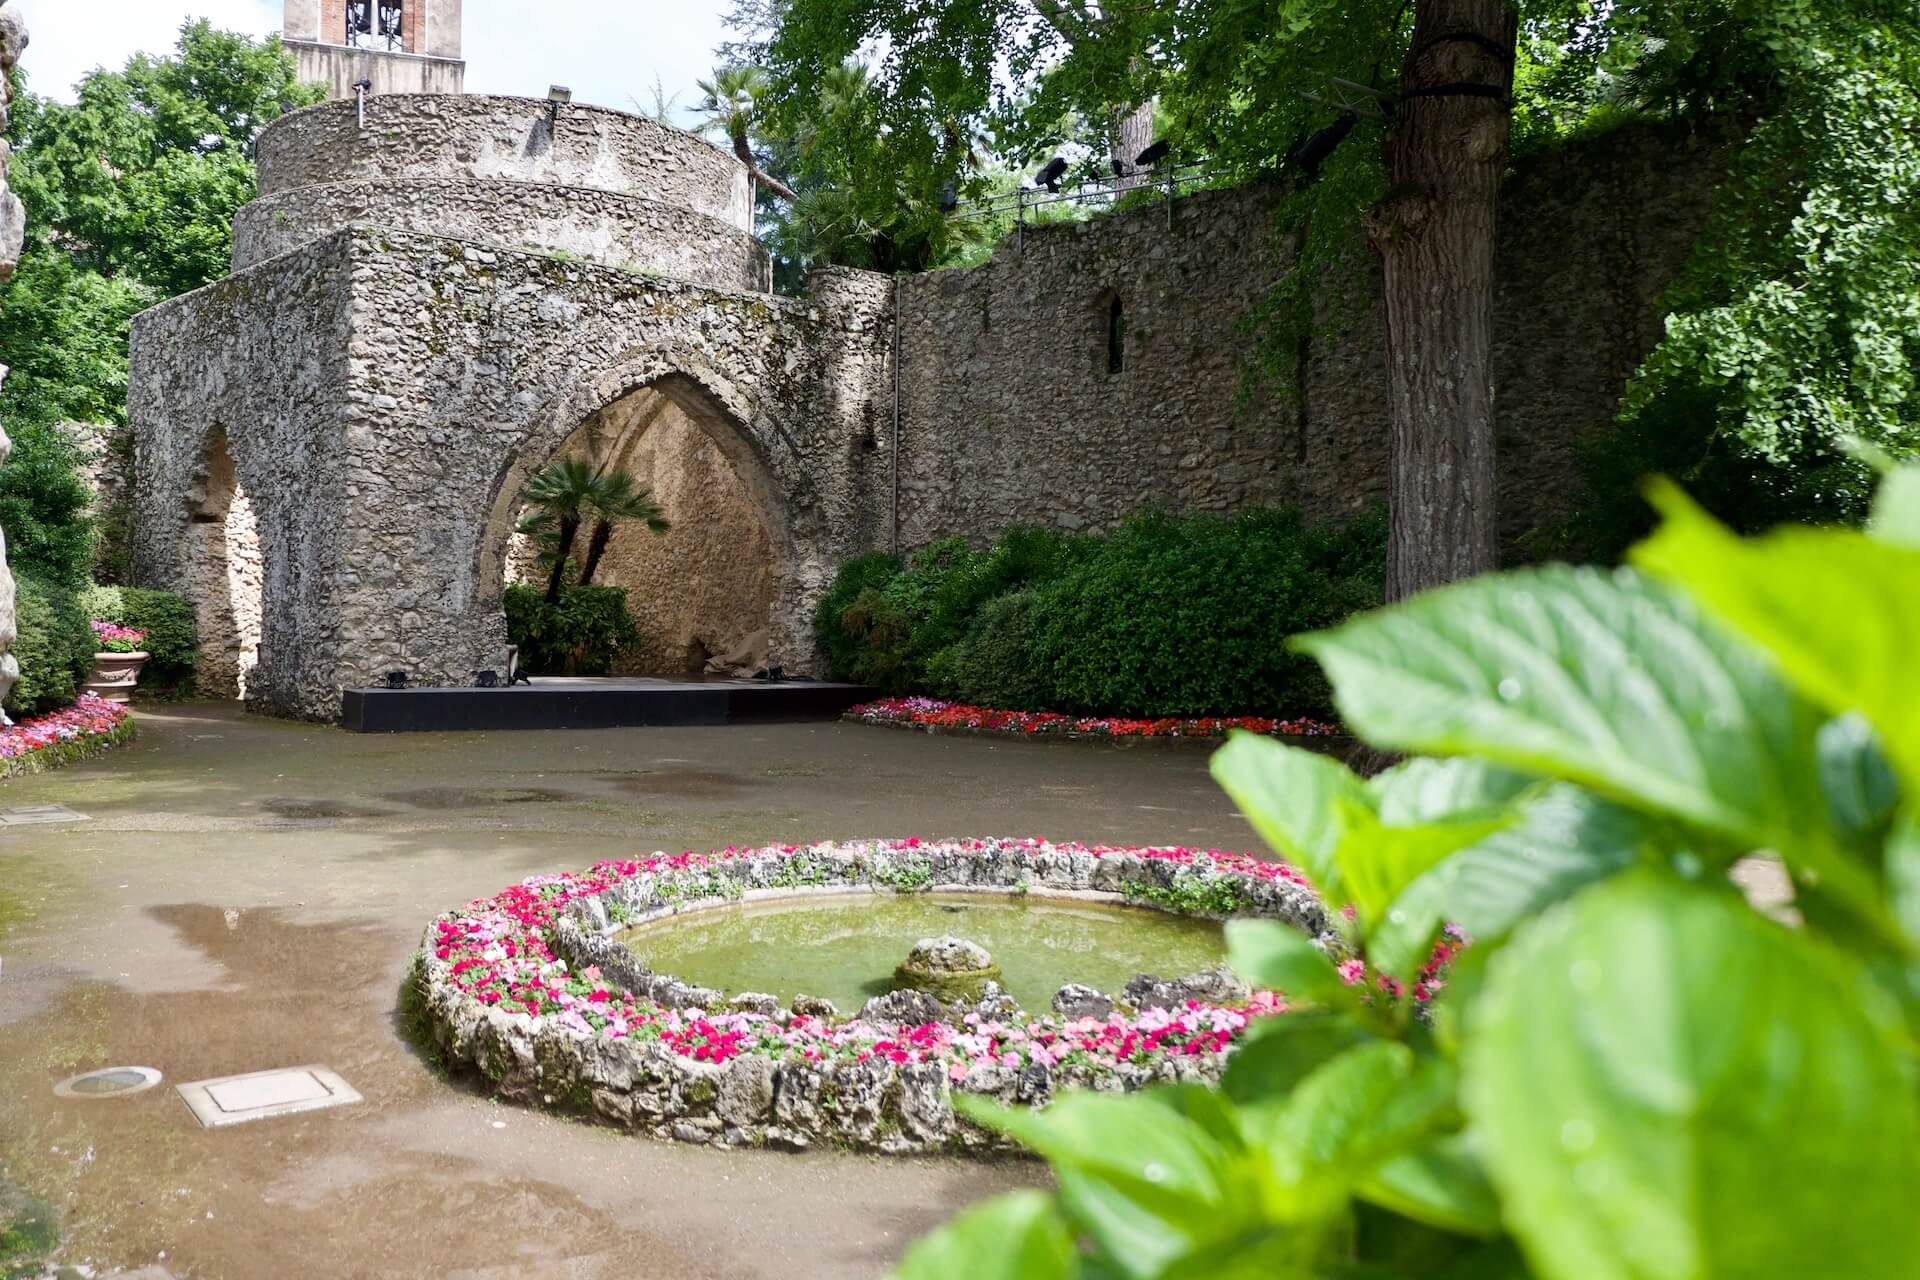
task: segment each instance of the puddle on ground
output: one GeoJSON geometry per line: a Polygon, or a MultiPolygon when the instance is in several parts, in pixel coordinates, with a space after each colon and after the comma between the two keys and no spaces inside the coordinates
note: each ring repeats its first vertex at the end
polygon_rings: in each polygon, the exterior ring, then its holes
{"type": "Polygon", "coordinates": [[[632,794],[654,796],[713,797],[734,795],[750,786],[750,781],[742,775],[718,770],[699,770],[674,768],[601,774],[602,780],[632,794]]]}
{"type": "Polygon", "coordinates": [[[444,787],[433,787],[383,793],[383,798],[406,804],[416,808],[437,811],[451,811],[507,805],[562,802],[575,798],[568,792],[544,788],[471,789],[444,787]]]}
{"type": "Polygon", "coordinates": [[[391,816],[392,810],[332,800],[292,797],[276,797],[261,802],[261,808],[277,817],[294,820],[337,820],[391,816]]]}

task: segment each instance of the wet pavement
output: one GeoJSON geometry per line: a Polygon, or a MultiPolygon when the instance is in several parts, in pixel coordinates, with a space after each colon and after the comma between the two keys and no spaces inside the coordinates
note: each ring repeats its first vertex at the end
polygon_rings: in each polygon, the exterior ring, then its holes
{"type": "Polygon", "coordinates": [[[1248,828],[1205,774],[1206,752],[944,738],[842,724],[377,737],[248,718],[222,705],[142,711],[139,742],[98,762],[0,784],[0,807],[65,804],[89,821],[0,831],[0,1192],[36,1196],[57,1211],[61,1261],[193,1277],[846,1277],[881,1275],[908,1242],[969,1201],[1043,1178],[1035,1164],[691,1149],[491,1102],[471,1082],[444,1082],[403,1041],[395,1014],[402,976],[428,918],[528,875],[651,850],[867,836],[1017,834],[1089,841],[1256,847],[1248,828]],[[362,1105],[202,1131],[171,1087],[175,1082],[311,1063],[333,1067],[366,1097],[362,1105]],[[123,1063],[163,1070],[167,1085],[120,1099],[55,1099],[53,1084],[77,1072],[123,1063]]]}

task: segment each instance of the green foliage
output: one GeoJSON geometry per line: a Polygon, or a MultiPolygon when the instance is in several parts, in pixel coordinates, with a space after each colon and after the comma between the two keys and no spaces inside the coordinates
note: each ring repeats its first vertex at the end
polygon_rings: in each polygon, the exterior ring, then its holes
{"type": "Polygon", "coordinates": [[[963,642],[955,649],[941,651],[951,656],[953,692],[960,700],[974,705],[1013,709],[1036,709],[1048,705],[1052,690],[1030,659],[1040,599],[1039,593],[1028,588],[989,600],[975,617],[963,642]]]}
{"type": "Polygon", "coordinates": [[[146,632],[144,647],[150,656],[141,673],[139,690],[142,696],[182,694],[191,688],[198,657],[197,621],[193,604],[175,593],[151,589],[95,585],[81,592],[81,607],[89,619],[97,619],[146,632]]]}
{"type": "Polygon", "coordinates": [[[1214,772],[1275,850],[1299,864],[1327,900],[1354,906],[1331,950],[1362,960],[1379,981],[1409,982],[1446,922],[1465,924],[1475,941],[1428,1012],[1343,983],[1321,946],[1267,921],[1233,925],[1228,946],[1237,970],[1319,1007],[1266,1019],[1231,1059],[1220,1094],[1187,1087],[1127,1098],[1069,1093],[1044,1112],[1005,1111],[965,1098],[962,1109],[1049,1159],[1059,1188],[1049,1204],[984,1205],[913,1249],[915,1277],[961,1276],[1061,1235],[1081,1242],[1073,1253],[1034,1252],[1026,1274],[1053,1276],[1497,1277],[1518,1280],[1765,1280],[1784,1275],[1899,1280],[1920,1275],[1920,1102],[1912,1027],[1918,1023],[1920,718],[1904,667],[1920,633],[1920,469],[1884,484],[1870,531],[1795,528],[1743,542],[1667,487],[1656,495],[1665,522],[1628,571],[1532,570],[1461,583],[1298,641],[1326,664],[1344,720],[1376,746],[1427,753],[1367,781],[1333,761],[1242,734],[1215,756],[1214,772]],[[1798,926],[1778,924],[1753,908],[1726,877],[1735,858],[1772,851],[1791,869],[1798,926]]]}
{"type": "Polygon", "coordinates": [[[1293,512],[1274,510],[1233,516],[1140,514],[1108,538],[1015,527],[983,553],[952,537],[924,546],[905,567],[889,556],[849,561],[816,615],[817,632],[835,673],[896,692],[919,691],[1009,708],[1159,716],[1276,710],[1304,712],[1326,705],[1326,690],[1311,662],[1284,649],[1286,635],[1336,621],[1379,600],[1385,524],[1377,513],[1329,530],[1307,530],[1293,512]]]}
{"type": "Polygon", "coordinates": [[[517,531],[534,538],[539,549],[538,563],[548,571],[545,600],[558,603],[580,530],[590,525],[591,530],[576,585],[589,587],[616,528],[622,523],[639,522],[658,535],[664,535],[672,527],[648,490],[636,487],[630,475],[578,457],[567,457],[547,465],[528,482],[525,497],[530,509],[518,522],[517,531]]]}
{"type": "Polygon", "coordinates": [[[620,656],[640,642],[640,631],[629,610],[624,590],[614,587],[574,587],[564,590],[557,602],[549,602],[541,588],[512,583],[505,590],[505,605],[510,643],[519,647],[519,665],[533,675],[606,675],[620,656]]]}
{"type": "Polygon", "coordinates": [[[1140,515],[1128,521],[1093,556],[1039,590],[1029,655],[1052,689],[1048,706],[1069,711],[1161,716],[1280,710],[1296,714],[1325,707],[1328,693],[1313,662],[1284,648],[1285,636],[1331,623],[1380,601],[1385,528],[1376,518],[1331,534],[1305,528],[1292,511],[1256,511],[1233,517],[1140,515]],[[1355,548],[1372,544],[1372,554],[1356,558],[1355,548]]]}
{"type": "Polygon", "coordinates": [[[1239,883],[1232,878],[1182,869],[1168,886],[1130,881],[1122,885],[1123,895],[1130,900],[1153,904],[1182,915],[1231,915],[1245,905],[1239,883]]]}
{"type": "Polygon", "coordinates": [[[0,362],[9,366],[7,428],[16,448],[0,474],[0,525],[8,533],[10,561],[47,580],[79,587],[93,565],[95,536],[71,450],[52,428],[62,421],[125,423],[128,322],[137,311],[223,276],[229,267],[233,214],[255,194],[250,145],[258,130],[285,110],[320,101],[322,89],[295,83],[293,59],[275,37],[259,43],[198,21],[182,25],[178,53],[161,59],[137,54],[122,71],[95,70],[82,81],[74,104],[22,93],[13,104],[6,139],[14,147],[10,181],[27,209],[27,239],[18,274],[0,290],[0,362]]]}
{"type": "Polygon", "coordinates": [[[93,497],[79,474],[73,445],[56,427],[27,419],[11,427],[14,448],[0,471],[0,530],[4,530],[8,563],[18,570],[73,589],[85,581],[94,557],[95,533],[88,512],[93,497]]]}
{"type": "Polygon", "coordinates": [[[864,592],[881,588],[905,567],[898,557],[877,551],[853,558],[841,566],[833,582],[816,607],[814,619],[815,632],[829,671],[837,679],[851,679],[861,653],[862,641],[851,634],[843,620],[843,615],[864,592]]]}
{"type": "Polygon", "coordinates": [[[78,594],[66,587],[22,575],[16,577],[16,609],[17,637],[11,650],[21,673],[6,702],[6,710],[12,715],[30,715],[51,711],[73,702],[91,669],[96,641],[78,594]]]}
{"type": "MultiPolygon", "coordinates": [[[[1683,434],[1725,481],[1728,503],[1703,484],[1702,499],[1745,529],[1741,473],[1762,479],[1790,516],[1846,517],[1866,485],[1834,457],[1845,436],[1860,436],[1905,454],[1920,442],[1920,14],[1908,0],[1677,0],[1611,5],[1575,0],[1519,0],[1512,125],[1516,155],[1599,134],[1628,122],[1660,121],[1731,140],[1732,166],[1689,267],[1667,296],[1665,336],[1630,385],[1621,417],[1629,439],[1656,449],[1680,402],[1711,402],[1713,419],[1683,434]]],[[[804,117],[816,109],[813,88],[847,59],[882,49],[858,135],[912,148],[917,169],[939,170],[939,137],[982,132],[1011,163],[1028,165],[1140,102],[1156,102],[1156,133],[1185,157],[1205,157],[1225,181],[1291,177],[1273,233],[1296,258],[1253,319],[1261,342],[1257,372],[1285,395],[1294,385],[1308,341],[1341,330],[1349,313],[1338,283],[1366,268],[1368,214],[1388,191],[1378,124],[1364,120],[1315,175],[1300,175],[1286,160],[1295,146],[1337,119],[1327,100],[1329,76],[1393,94],[1412,36],[1414,5],[1396,0],[1294,0],[1284,5],[1223,0],[1092,6],[1058,0],[960,0],[930,9],[918,0],[796,0],[758,20],[779,22],[766,54],[783,108],[804,117]]],[[[1604,495],[1614,510],[1599,553],[1619,548],[1642,519],[1616,484],[1604,495]]]]}

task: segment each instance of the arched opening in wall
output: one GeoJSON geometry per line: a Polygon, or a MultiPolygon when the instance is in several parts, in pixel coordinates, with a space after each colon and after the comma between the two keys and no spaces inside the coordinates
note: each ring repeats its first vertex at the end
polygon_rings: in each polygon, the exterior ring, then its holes
{"type": "MultiPolygon", "coordinates": [[[[590,585],[622,588],[638,627],[641,642],[617,661],[612,674],[672,676],[754,674],[768,664],[771,619],[778,569],[773,501],[731,418],[687,381],[672,377],[632,390],[588,417],[563,442],[553,458],[581,458],[598,470],[623,473],[652,496],[671,526],[664,535],[637,521],[619,522],[598,563],[590,585]]],[[[543,587],[549,579],[534,539],[516,532],[509,538],[503,567],[507,583],[543,587]]],[[[586,561],[596,520],[586,517],[574,539],[572,557],[577,570],[586,561]]],[[[523,498],[514,504],[516,517],[529,510],[523,498]]]]}
{"type": "Polygon", "coordinates": [[[263,565],[258,520],[237,478],[224,427],[213,427],[202,464],[188,492],[181,581],[195,605],[199,640],[196,683],[200,693],[215,697],[244,698],[259,655],[263,606],[263,565]]]}

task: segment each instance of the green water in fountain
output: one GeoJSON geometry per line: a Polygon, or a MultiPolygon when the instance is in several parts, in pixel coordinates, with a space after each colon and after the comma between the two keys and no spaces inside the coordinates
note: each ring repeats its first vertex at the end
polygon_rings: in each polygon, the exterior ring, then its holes
{"type": "Polygon", "coordinates": [[[655,971],[731,993],[768,992],[787,1002],[800,993],[830,998],[843,1013],[852,1013],[871,996],[892,990],[894,971],[917,940],[951,933],[984,946],[1003,971],[1000,981],[1026,1010],[1042,1012],[1062,985],[1076,981],[1112,995],[1139,972],[1175,979],[1222,963],[1226,948],[1220,924],[1151,910],[1040,899],[938,894],[870,894],[811,898],[754,904],[659,921],[626,932],[619,938],[655,971]]]}

